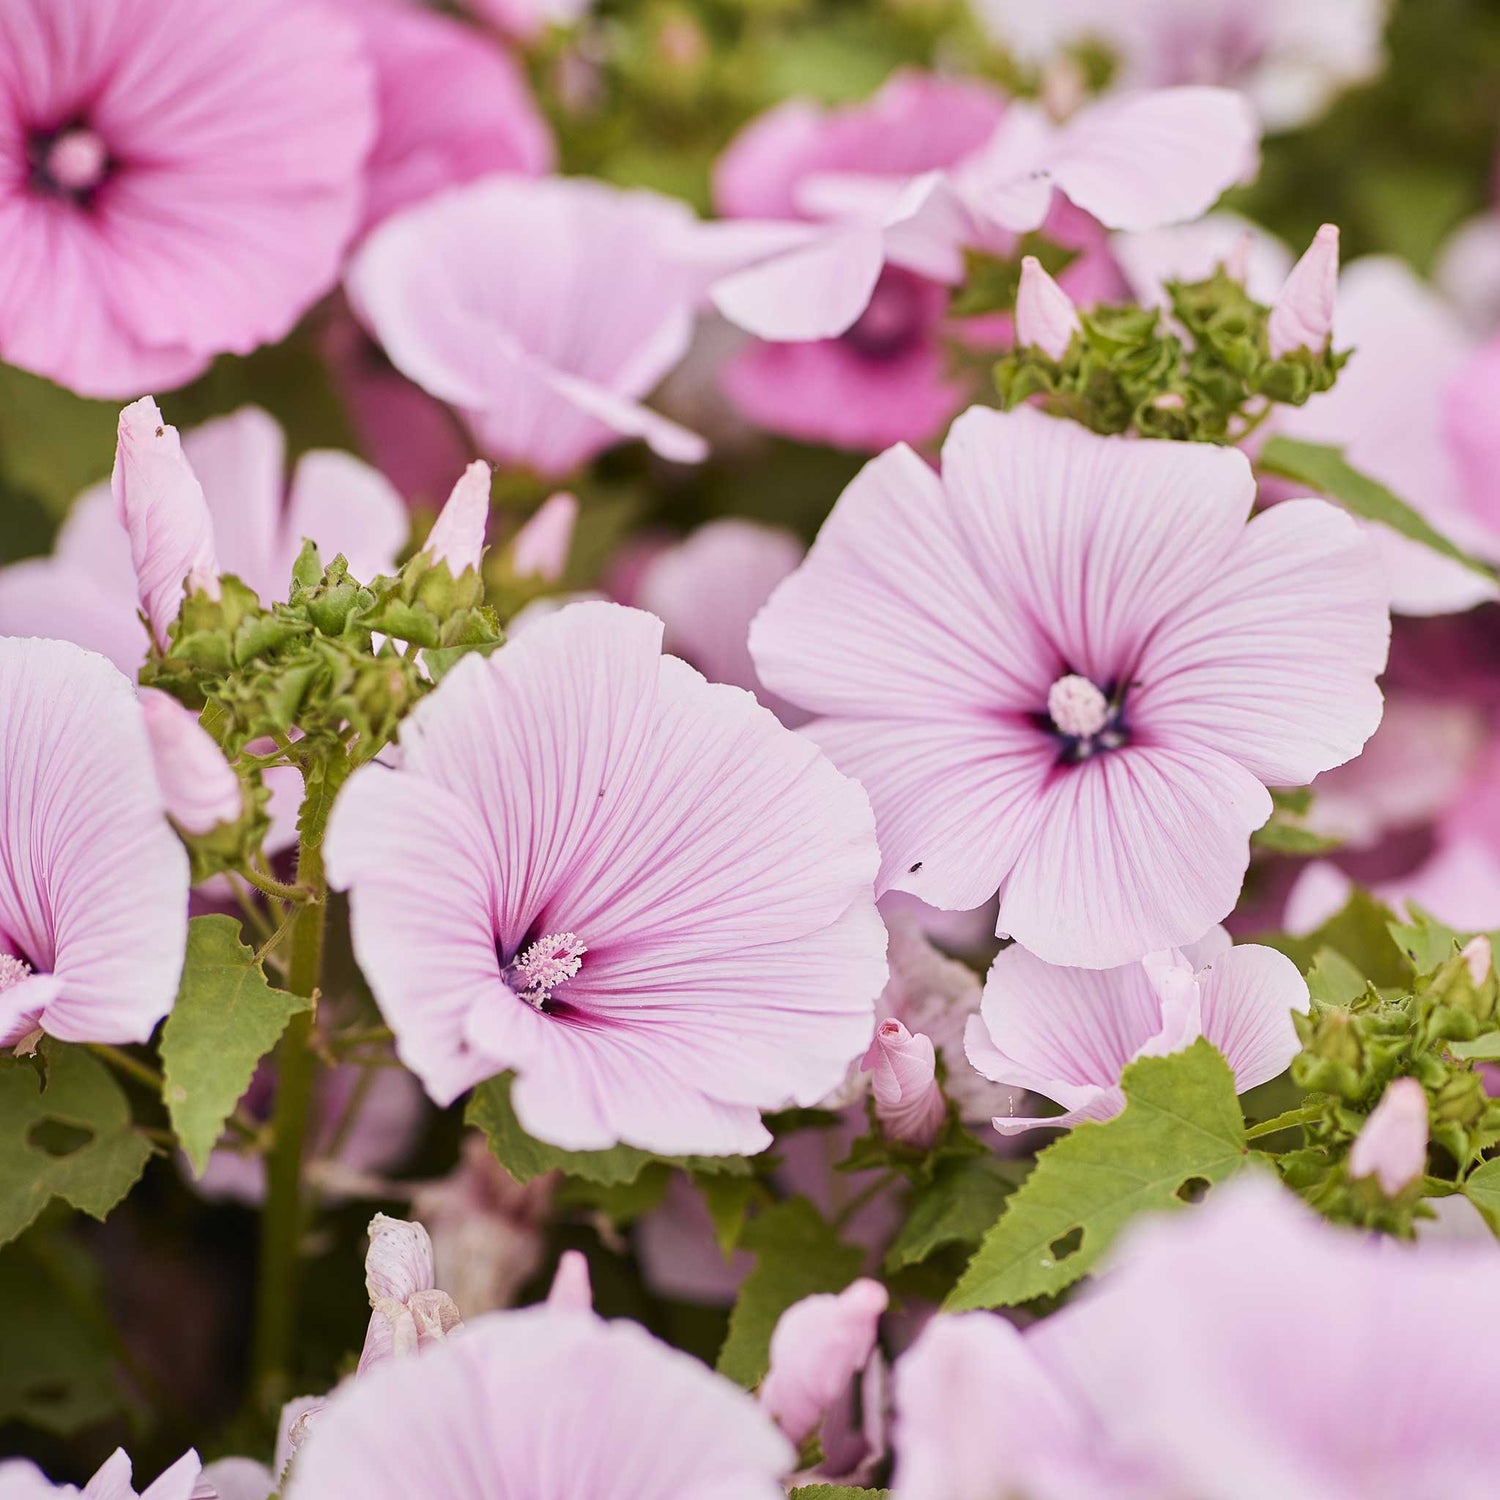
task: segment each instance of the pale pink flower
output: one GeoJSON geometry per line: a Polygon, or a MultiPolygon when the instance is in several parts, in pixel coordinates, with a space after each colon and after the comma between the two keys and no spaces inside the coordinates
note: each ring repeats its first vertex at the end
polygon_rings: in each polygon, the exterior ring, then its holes
{"type": "Polygon", "coordinates": [[[364,226],[367,230],[394,212],[449,186],[501,171],[539,177],[552,169],[555,153],[551,132],[535,103],[522,69],[491,37],[409,0],[340,0],[347,13],[359,22],[376,77],[379,131],[368,160],[364,226]]]}
{"type": "Polygon", "coordinates": [[[275,1478],[267,1466],[249,1458],[231,1457],[218,1460],[205,1466],[202,1472],[202,1483],[207,1487],[201,1500],[209,1500],[210,1495],[216,1500],[269,1500],[276,1488],[275,1478]]]}
{"type": "Polygon", "coordinates": [[[407,1357],[450,1336],[462,1324],[458,1309],[451,1296],[435,1287],[433,1248],[425,1228],[419,1222],[399,1220],[377,1213],[369,1225],[369,1247],[366,1258],[366,1287],[372,1311],[356,1374],[360,1375],[389,1360],[407,1357]]]}
{"type": "Polygon", "coordinates": [[[897,1019],[885,1019],[877,1025],[875,1036],[862,1061],[862,1069],[870,1074],[876,1117],[887,1136],[924,1150],[935,1141],[946,1114],[946,1103],[936,1079],[936,1052],[931,1038],[919,1033],[914,1035],[897,1019]]]}
{"type": "Polygon", "coordinates": [[[1193,223],[1111,236],[1109,248],[1127,280],[1133,298],[1144,306],[1168,307],[1168,301],[1163,284],[1170,279],[1193,281],[1209,279],[1221,264],[1243,284],[1252,297],[1265,304],[1272,304],[1293,266],[1293,257],[1284,243],[1257,225],[1233,213],[1217,211],[1193,223]]]}
{"type": "Polygon", "coordinates": [[[72,1485],[51,1483],[33,1464],[24,1460],[0,1461],[0,1500],[51,1500],[55,1497],[77,1497],[81,1500],[219,1500],[217,1493],[203,1482],[201,1462],[196,1452],[191,1449],[138,1494],[132,1482],[132,1462],[123,1449],[116,1449],[81,1490],[72,1485]]]}
{"type": "Polygon", "coordinates": [[[636,1325],[543,1307],[487,1315],[418,1359],[393,1362],[335,1393],[299,1452],[285,1491],[287,1500],[326,1500],[332,1496],[360,1496],[362,1500],[474,1500],[475,1494],[538,1497],[550,1494],[619,1500],[782,1500],[779,1478],[795,1461],[790,1447],[750,1396],[685,1354],[657,1342],[636,1325]]]}
{"type": "Polygon", "coordinates": [[[517,531],[510,542],[510,563],[515,574],[522,578],[536,578],[549,583],[556,582],[565,571],[579,512],[579,505],[575,496],[564,491],[550,496],[517,531]]]}
{"type": "Polygon", "coordinates": [[[1500,213],[1492,211],[1464,223],[1444,242],[1433,270],[1433,280],[1469,328],[1485,334],[1493,333],[1500,325],[1500,213]]]}
{"type": "Polygon", "coordinates": [[[1374,551],[1347,515],[1320,501],[1287,502],[1244,524],[1255,490],[1248,463],[1233,449],[1103,437],[1024,408],[1008,414],[976,408],[957,421],[944,448],[942,478],[903,446],[871,462],[842,495],[806,562],[777,591],[751,627],[751,651],[765,683],[823,717],[805,731],[871,793],[884,857],[877,890],[904,889],[939,907],[968,910],[1000,890],[999,928],[1048,961],[1102,969],[1193,940],[1234,906],[1248,861],[1248,835],[1271,814],[1266,785],[1299,785],[1355,754],[1377,724],[1389,625],[1374,551]]]}
{"type": "Polygon", "coordinates": [[[1035,256],[1027,255],[1023,259],[1015,312],[1017,345],[1038,347],[1053,360],[1061,360],[1073,337],[1081,328],[1076,307],[1067,293],[1045,270],[1035,256]]]}
{"type": "Polygon", "coordinates": [[[1445,394],[1443,429],[1448,451],[1457,470],[1468,512],[1486,528],[1490,538],[1486,556],[1500,555],[1500,335],[1494,336],[1466,360],[1449,382],[1445,394]]]}
{"type": "Polygon", "coordinates": [[[1349,1154],[1347,1166],[1350,1177],[1356,1179],[1374,1176],[1385,1196],[1394,1197],[1425,1172],[1429,1130],[1427,1095],[1417,1079],[1402,1077],[1388,1084],[1379,1102],[1361,1128],[1349,1154]]]}
{"type": "Polygon", "coordinates": [[[356,29],[346,18],[307,0],[12,0],[0,9],[0,222],[7,251],[0,283],[0,357],[90,396],[123,397],[183,384],[223,352],[242,353],[284,337],[306,308],[333,285],[362,204],[364,159],[375,130],[373,79],[356,29]]]}
{"type": "Polygon", "coordinates": [[[482,560],[490,511],[490,498],[493,475],[489,464],[476,460],[468,466],[456,484],[423,544],[423,551],[435,561],[445,563],[455,578],[470,569],[478,569],[482,560]]]}
{"type": "Polygon", "coordinates": [[[688,350],[695,286],[671,248],[692,216],[683,205],[652,193],[624,191],[585,179],[494,177],[442,192],[390,218],[369,236],[348,270],[346,285],[359,315],[404,375],[463,413],[481,447],[492,458],[550,474],[565,474],[624,438],[643,438],[665,458],[691,463],[705,456],[702,440],[639,403],[688,350]]]}
{"type": "Polygon", "coordinates": [[[143,712],[128,681],[105,660],[63,641],[0,638],[0,781],[8,811],[3,827],[4,858],[0,865],[0,1044],[9,1045],[38,1027],[63,1041],[144,1042],[174,1002],[187,942],[188,855],[168,823],[143,712]]]}
{"type": "Polygon", "coordinates": [[[1374,76],[1383,64],[1382,33],[1389,0],[1157,0],[1049,0],[1045,5],[1023,0],[978,0],[978,14],[996,39],[1028,61],[1044,64],[1067,46],[1087,41],[1103,42],[1116,57],[1118,84],[1127,88],[1217,83],[1242,89],[1252,99],[1269,129],[1285,130],[1318,116],[1340,90],[1374,76]]]}
{"type": "Polygon", "coordinates": [[[1271,307],[1267,327],[1270,356],[1277,360],[1299,348],[1322,353],[1332,333],[1338,278],[1339,250],[1339,231],[1333,224],[1324,224],[1317,232],[1310,246],[1293,268],[1271,307]]]}
{"type": "Polygon", "coordinates": [[[1491,1493],[1500,1450],[1491,1394],[1500,1371],[1490,1343],[1472,1335],[1500,1316],[1500,1261],[1492,1244],[1427,1242],[1411,1247],[1326,1224],[1270,1178],[1258,1175],[1214,1189],[1206,1204],[1140,1227],[1120,1249],[1114,1269],[1063,1314],[1038,1326],[1032,1343],[1088,1399],[1107,1439],[1150,1459],[1162,1476],[1153,1494],[1188,1494],[1208,1500],[1395,1500],[1480,1500],[1491,1493]]]}
{"type": "Polygon", "coordinates": [[[877,857],[868,805],[861,791],[739,689],[711,685],[660,648],[660,622],[613,604],[574,604],[539,622],[492,657],[463,660],[402,726],[400,770],[364,766],[347,783],[332,814],[325,852],[331,884],[350,893],[355,948],[406,1063],[444,1105],[480,1079],[513,1069],[512,1103],[526,1131],[573,1150],[625,1142],[661,1153],[758,1151],[770,1142],[758,1110],[819,1101],[869,1040],[886,947],[870,889],[877,857]]]}
{"type": "Polygon", "coordinates": [[[1110,1118],[1125,1106],[1120,1080],[1125,1067],[1139,1057],[1174,1052],[1205,1036],[1223,1055],[1234,1073],[1237,1091],[1243,1092],[1283,1073],[1300,1048],[1290,1015],[1309,1009],[1308,987],[1292,961],[1273,949],[1250,944],[1231,947],[1228,935],[1218,928],[1185,950],[1154,954],[1137,963],[1105,971],[1050,966],[1016,945],[999,954],[986,981],[982,1013],[968,1022],[968,1059],[985,1078],[1050,1097],[1065,1108],[1056,1116],[997,1116],[992,1123],[1001,1134],[1110,1118]]]}
{"type": "MultiPolygon", "coordinates": [[[[402,500],[380,474],[345,452],[313,451],[299,459],[288,491],[284,477],[285,441],[280,428],[265,412],[253,406],[205,423],[181,439],[142,401],[122,414],[122,440],[115,473],[132,510],[144,519],[139,541],[154,570],[141,594],[156,598],[146,609],[162,640],[181,603],[183,581],[195,567],[216,580],[220,568],[247,583],[266,605],[288,598],[292,568],[305,536],[319,545],[325,562],[341,551],[360,580],[391,570],[410,530],[402,500]]],[[[119,519],[109,487],[98,486],[80,495],[62,526],[53,555],[0,568],[0,633],[45,635],[75,641],[107,657],[134,678],[147,653],[148,641],[141,628],[131,535],[119,519]]]]}
{"type": "Polygon", "coordinates": [[[243,813],[244,801],[239,779],[219,747],[192,712],[168,694],[156,689],[141,689],[139,699],[168,816],[189,835],[204,835],[220,824],[235,822],[243,813]]]}
{"type": "Polygon", "coordinates": [[[890,1300],[883,1284],[862,1277],[838,1294],[818,1294],[801,1299],[781,1314],[771,1337],[769,1370],[758,1391],[759,1401],[790,1441],[799,1448],[815,1433],[875,1356],[879,1322],[890,1300]]]}
{"type": "Polygon", "coordinates": [[[587,1259],[579,1250],[565,1250],[560,1258],[546,1301],[549,1306],[562,1311],[585,1312],[592,1311],[593,1304],[591,1283],[587,1259]]]}

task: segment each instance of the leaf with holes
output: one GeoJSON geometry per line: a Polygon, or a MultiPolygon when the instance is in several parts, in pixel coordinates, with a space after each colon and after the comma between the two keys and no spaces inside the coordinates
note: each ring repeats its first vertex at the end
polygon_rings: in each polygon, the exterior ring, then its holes
{"type": "Polygon", "coordinates": [[[46,1076],[27,1059],[0,1060],[0,1246],[9,1242],[30,1224],[53,1198],[61,1198],[74,1208],[102,1220],[138,1180],[152,1149],[146,1137],[133,1127],[128,1099],[109,1069],[82,1048],[44,1040],[39,1047],[46,1076]]]}
{"type": "Polygon", "coordinates": [[[160,1044],[165,1080],[163,1094],[175,1131],[197,1174],[201,1175],[230,1113],[248,1088],[259,1060],[273,1049],[293,1015],[311,1008],[311,1001],[271,987],[252,951],[240,941],[240,924],[224,914],[195,917],[190,924],[186,958],[177,1000],[165,1023],[160,1044]]]}
{"type": "Polygon", "coordinates": [[[1029,1178],[1009,1199],[1004,1213],[982,1244],[947,1303],[948,1310],[1005,1307],[1060,1292],[1090,1270],[1125,1225],[1142,1213],[1177,1207],[1187,1190],[1218,1182],[1239,1170],[1247,1161],[1245,1130],[1231,1071],[1221,1055],[1204,1039],[1169,1056],[1140,1058],[1125,1069],[1122,1081],[1127,1103],[1123,1113],[1108,1121],[1082,1123],[1041,1153],[1029,1178]]]}

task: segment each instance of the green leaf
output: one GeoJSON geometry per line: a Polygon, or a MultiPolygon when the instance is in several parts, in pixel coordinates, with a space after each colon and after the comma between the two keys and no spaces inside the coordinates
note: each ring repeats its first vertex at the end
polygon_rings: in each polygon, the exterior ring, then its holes
{"type": "Polygon", "coordinates": [[[951,1244],[977,1245],[1000,1218],[1006,1200],[1019,1184],[1019,1164],[988,1156],[946,1163],[930,1186],[914,1199],[904,1225],[886,1255],[886,1270],[892,1273],[924,1261],[938,1249],[951,1244]]]}
{"type": "Polygon", "coordinates": [[[758,1181],[752,1176],[710,1175],[694,1174],[694,1181],[703,1198],[714,1227],[716,1241],[726,1258],[740,1243],[748,1209],[759,1189],[758,1181]]]}
{"type": "Polygon", "coordinates": [[[1495,1234],[1500,1237],[1500,1158],[1485,1162],[1472,1172],[1463,1183],[1463,1192],[1480,1212],[1495,1234]]]}
{"type": "Polygon", "coordinates": [[[702,1157],[662,1158],[626,1144],[595,1151],[568,1151],[530,1137],[520,1125],[510,1101],[512,1075],[506,1072],[475,1087],[464,1115],[467,1123],[480,1129],[487,1138],[491,1152],[517,1181],[523,1184],[553,1169],[596,1183],[619,1186],[634,1183],[648,1163],[663,1162],[703,1173],[749,1175],[753,1169],[744,1157],[702,1157]]]}
{"type": "Polygon", "coordinates": [[[1346,1008],[1367,989],[1368,983],[1364,977],[1342,954],[1330,948],[1320,950],[1306,976],[1311,999],[1346,1008]]]}
{"type": "Polygon", "coordinates": [[[85,400],[45,379],[10,366],[0,365],[0,468],[16,487],[39,497],[53,516],[61,517],[79,492],[92,482],[107,478],[116,438],[119,402],[85,400]]]}
{"type": "Polygon", "coordinates": [[[1490,1032],[1466,1041],[1450,1041],[1445,1044],[1447,1052],[1459,1059],[1472,1062],[1500,1062],[1500,1032],[1490,1032]]]}
{"type": "Polygon", "coordinates": [[[127,1096],[108,1068],[82,1048],[45,1040],[39,1045],[46,1077],[27,1059],[0,1060],[0,1246],[9,1242],[30,1224],[52,1199],[58,1198],[101,1221],[139,1179],[152,1150],[147,1138],[133,1127],[127,1096]]]}
{"type": "Polygon", "coordinates": [[[176,1133],[197,1174],[201,1174],[231,1112],[248,1087],[259,1060],[274,1048],[293,1015],[310,1009],[312,1001],[271,987],[251,949],[240,940],[240,923],[225,915],[206,915],[191,920],[185,962],[176,1003],[167,1018],[160,1043],[165,1081],[163,1095],[176,1133]]]}
{"type": "Polygon", "coordinates": [[[1391,922],[1389,928],[1392,939],[1409,958],[1417,975],[1423,976],[1434,972],[1460,949],[1465,939],[1455,930],[1408,902],[1407,907],[1414,919],[1411,923],[1391,922]]]}
{"type": "Polygon", "coordinates": [[[1418,512],[1382,484],[1346,463],[1341,448],[1274,435],[1264,444],[1259,460],[1260,469],[1308,486],[1343,505],[1352,514],[1383,525],[1470,569],[1493,583],[1495,570],[1468,554],[1434,529],[1418,512]]]}
{"type": "Polygon", "coordinates": [[[1220,1053],[1202,1039],[1180,1053],[1138,1059],[1124,1071],[1125,1111],[1110,1121],[1082,1123],[1041,1153],[1030,1177],[1010,1198],[1001,1219],[986,1238],[947,1303],[948,1310],[1012,1306],[1040,1296],[1057,1294],[1092,1269],[1123,1227],[1141,1213],[1178,1207],[1182,1188],[1198,1182],[1215,1183],[1240,1170],[1247,1158],[1245,1130],[1231,1072],[1220,1053]]]}
{"type": "Polygon", "coordinates": [[[805,1198],[793,1198],[772,1207],[749,1222],[741,1237],[741,1247],[756,1254],[756,1263],[742,1285],[717,1362],[717,1370],[748,1389],[758,1384],[768,1369],[770,1339],[780,1315],[795,1302],[814,1294],[840,1291],[857,1277],[864,1263],[864,1250],[840,1242],[837,1232],[805,1198]]]}

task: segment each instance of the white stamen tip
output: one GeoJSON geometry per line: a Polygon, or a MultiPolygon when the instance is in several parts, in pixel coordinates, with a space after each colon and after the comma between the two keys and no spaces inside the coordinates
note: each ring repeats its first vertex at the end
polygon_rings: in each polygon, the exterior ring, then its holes
{"type": "Polygon", "coordinates": [[[1049,689],[1047,701],[1048,713],[1059,732],[1067,736],[1086,738],[1096,735],[1107,725],[1110,716],[1109,703],[1101,689],[1087,678],[1073,673],[1057,679],[1049,689]]]}
{"type": "Polygon", "coordinates": [[[513,962],[513,971],[522,988],[522,998],[533,1004],[539,1004],[549,998],[554,988],[577,975],[582,968],[582,957],[588,950],[573,932],[546,935],[532,944],[513,962]]]}
{"type": "Polygon", "coordinates": [[[8,990],[32,974],[31,966],[25,961],[10,954],[0,953],[0,992],[8,990]]]}
{"type": "Polygon", "coordinates": [[[47,151],[45,165],[46,174],[58,187],[71,192],[85,192],[97,186],[103,179],[108,162],[108,150],[99,136],[87,128],[79,127],[63,132],[51,144],[47,151]]]}

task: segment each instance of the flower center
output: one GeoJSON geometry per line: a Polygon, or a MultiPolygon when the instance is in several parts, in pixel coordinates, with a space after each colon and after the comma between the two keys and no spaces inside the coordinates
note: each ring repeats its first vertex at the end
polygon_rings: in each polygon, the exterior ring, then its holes
{"type": "Polygon", "coordinates": [[[544,1009],[555,988],[579,974],[587,948],[573,932],[546,935],[530,945],[505,967],[504,977],[517,996],[538,1010],[544,1009]]]}
{"type": "Polygon", "coordinates": [[[11,954],[0,952],[0,992],[6,991],[30,976],[33,972],[31,966],[24,960],[11,954]]]}
{"type": "Polygon", "coordinates": [[[1069,673],[1058,678],[1049,689],[1044,723],[1062,742],[1061,758],[1067,763],[1076,763],[1089,758],[1100,751],[1118,748],[1127,743],[1128,736],[1121,719],[1121,705],[1090,679],[1081,675],[1069,673]]]}
{"type": "Polygon", "coordinates": [[[32,169],[32,184],[46,192],[80,201],[86,200],[105,180],[110,168],[110,154],[102,138],[87,126],[72,126],[51,134],[39,134],[33,137],[28,153],[32,169]]]}

